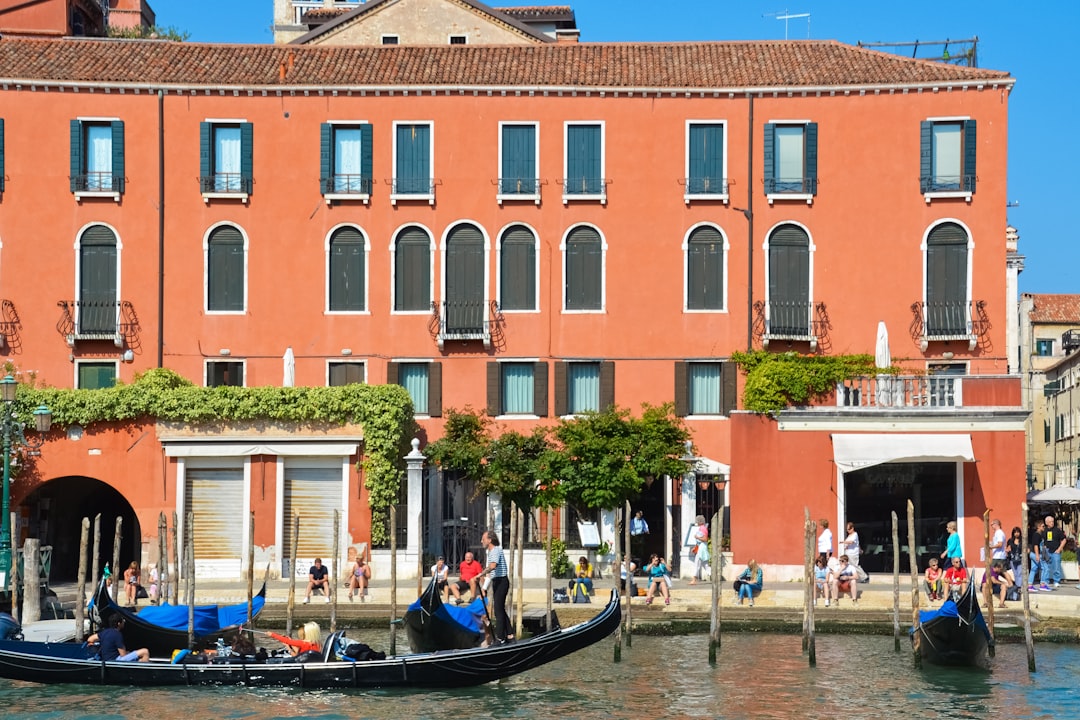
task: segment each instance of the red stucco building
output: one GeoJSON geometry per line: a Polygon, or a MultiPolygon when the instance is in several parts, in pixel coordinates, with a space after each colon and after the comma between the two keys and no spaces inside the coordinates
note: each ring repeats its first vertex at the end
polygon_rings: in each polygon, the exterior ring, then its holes
{"type": "MultiPolygon", "coordinates": [[[[982,508],[1017,506],[1024,492],[1019,383],[1006,364],[1006,163],[1009,74],[899,57],[826,41],[413,47],[218,46],[158,41],[35,40],[0,39],[0,289],[7,310],[4,352],[14,367],[59,387],[101,387],[161,365],[201,384],[281,385],[285,354],[291,354],[296,385],[398,382],[412,393],[425,442],[439,437],[445,408],[487,409],[501,428],[520,429],[605,405],[674,402],[692,430],[703,477],[653,484],[641,503],[654,530],[651,550],[676,555],[688,520],[730,501],[734,558],[756,557],[781,572],[800,563],[802,511],[870,527],[881,521],[866,489],[918,487],[962,519],[969,552],[982,508]],[[749,347],[831,354],[872,352],[879,320],[889,328],[893,361],[929,386],[882,405],[875,392],[767,418],[741,413],[731,352],[749,347]],[[836,454],[836,436],[961,435],[971,443],[916,452],[906,443],[874,465],[904,474],[903,482],[868,473],[846,480],[838,467],[867,459],[836,454]]],[[[286,520],[296,508],[342,509],[346,547],[368,542],[371,521],[355,461],[363,451],[362,427],[298,436],[292,428],[175,428],[148,423],[53,431],[38,461],[40,482],[13,487],[21,529],[71,553],[81,515],[117,509],[136,530],[123,555],[155,556],[158,513],[201,507],[215,533],[196,538],[197,558],[207,573],[234,575],[246,561],[246,511],[254,511],[259,558],[287,556],[286,520]]],[[[463,488],[432,474],[410,490],[409,553],[453,551],[487,516],[463,488]]],[[[319,531],[299,555],[329,557],[329,534],[319,531]]],[[[54,560],[58,572],[74,574],[74,563],[54,560]]]]}

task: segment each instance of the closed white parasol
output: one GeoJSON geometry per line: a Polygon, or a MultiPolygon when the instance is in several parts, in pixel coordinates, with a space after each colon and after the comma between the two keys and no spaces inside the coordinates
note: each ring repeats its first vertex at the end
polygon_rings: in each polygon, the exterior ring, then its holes
{"type": "Polygon", "coordinates": [[[295,357],[292,348],[288,347],[285,352],[283,358],[283,387],[291,387],[295,386],[295,357]]]}

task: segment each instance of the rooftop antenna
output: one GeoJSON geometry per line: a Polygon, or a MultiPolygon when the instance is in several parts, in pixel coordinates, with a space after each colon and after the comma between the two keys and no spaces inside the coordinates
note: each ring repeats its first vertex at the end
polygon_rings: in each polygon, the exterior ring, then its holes
{"type": "Polygon", "coordinates": [[[807,18],[807,39],[810,39],[810,13],[790,13],[785,9],[784,11],[772,13],[765,13],[762,17],[772,17],[778,20],[783,20],[785,23],[785,40],[788,40],[789,20],[796,19],[807,18]]]}

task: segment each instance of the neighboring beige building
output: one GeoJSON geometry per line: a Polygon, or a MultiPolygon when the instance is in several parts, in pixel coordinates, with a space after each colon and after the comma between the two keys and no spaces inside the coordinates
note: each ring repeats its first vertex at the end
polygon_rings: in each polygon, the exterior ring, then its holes
{"type": "Polygon", "coordinates": [[[1021,372],[1026,379],[1024,386],[1024,403],[1031,411],[1027,427],[1028,447],[1027,454],[1028,480],[1033,489],[1040,489],[1063,483],[1075,485],[1077,473],[1077,432],[1080,428],[1076,413],[1080,411],[1080,403],[1076,397],[1080,342],[1080,295],[1023,293],[1020,304],[1021,372]]]}
{"type": "Polygon", "coordinates": [[[561,41],[577,41],[578,34],[572,9],[565,6],[535,6],[516,8],[493,8],[473,0],[274,0],[274,35],[276,43],[352,45],[418,45],[481,44],[485,45],[536,44],[561,41]]]}

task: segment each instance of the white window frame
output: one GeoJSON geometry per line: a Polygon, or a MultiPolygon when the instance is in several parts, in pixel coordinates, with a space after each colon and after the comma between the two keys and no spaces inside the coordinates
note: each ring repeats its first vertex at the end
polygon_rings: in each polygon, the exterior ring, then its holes
{"type": "MultiPolygon", "coordinates": [[[[560,292],[561,300],[561,312],[568,315],[579,314],[606,314],[606,256],[608,249],[606,237],[601,229],[593,223],[577,223],[570,226],[564,231],[559,248],[561,256],[562,269],[560,292]],[[590,227],[598,233],[601,244],[601,303],[599,309],[570,309],[566,308],[567,244],[568,237],[571,232],[580,227],[590,227]]],[[[539,265],[539,255],[537,264],[539,265]]]]}
{"type": "Polygon", "coordinates": [[[448,36],[448,45],[465,45],[469,44],[469,35],[466,33],[449,33],[448,36]],[[460,38],[464,39],[464,43],[455,43],[452,41],[456,38],[460,38]]]}
{"type": "Polygon", "coordinates": [[[423,310],[395,310],[396,297],[395,293],[396,283],[396,245],[399,234],[407,227],[417,227],[426,232],[429,239],[429,298],[433,300],[436,296],[434,291],[435,275],[435,261],[438,250],[435,244],[435,237],[429,227],[421,223],[409,222],[398,226],[391,234],[391,240],[389,245],[390,263],[390,315],[431,315],[430,307],[423,310]]]}
{"type": "Polygon", "coordinates": [[[204,358],[203,387],[218,387],[209,385],[209,365],[215,363],[240,363],[243,375],[243,384],[236,387],[248,387],[247,383],[248,375],[246,365],[246,359],[242,358],[224,357],[204,358]]]}
{"type": "MultiPolygon", "coordinates": [[[[123,245],[120,234],[115,226],[109,223],[94,221],[86,224],[79,229],[75,236],[74,250],[75,260],[75,270],[74,285],[76,298],[81,298],[81,245],[83,236],[89,228],[100,225],[107,227],[113,234],[116,240],[116,255],[117,259],[116,272],[116,301],[120,302],[122,295],[122,269],[123,245]]],[[[120,334],[119,319],[118,319],[114,344],[119,348],[122,344],[123,340],[120,334]]],[[[74,318],[77,332],[79,325],[79,307],[76,303],[74,318]]],[[[69,340],[69,345],[72,345],[77,333],[76,331],[69,340]]]]}
{"type": "Polygon", "coordinates": [[[725,231],[715,223],[706,221],[697,223],[688,228],[684,236],[681,247],[682,251],[683,267],[683,312],[689,314],[727,314],[729,310],[729,264],[730,246],[729,239],[725,231]],[[692,234],[701,227],[711,227],[719,232],[723,240],[723,268],[722,279],[724,291],[722,301],[723,309],[689,309],[689,290],[688,286],[689,274],[689,240],[692,234]]]}
{"type": "MultiPolygon", "coordinates": [[[[83,151],[85,154],[87,144],[86,125],[110,125],[114,122],[122,122],[122,119],[118,117],[87,117],[79,116],[74,119],[83,125],[79,129],[82,134],[81,140],[83,147],[83,151]]],[[[80,201],[84,198],[112,198],[115,202],[119,203],[121,199],[121,193],[117,191],[89,190],[79,190],[74,193],[75,200],[80,201]]],[[[110,146],[110,153],[113,151],[110,146]]]]}
{"type": "Polygon", "coordinates": [[[370,315],[370,261],[371,245],[369,236],[360,226],[354,223],[345,222],[333,226],[327,233],[324,239],[324,315],[351,315],[355,316],[370,315]],[[331,240],[335,232],[346,227],[352,228],[360,233],[364,241],[364,310],[330,310],[330,258],[331,240]]]}
{"type": "Polygon", "coordinates": [[[539,207],[541,201],[540,186],[540,125],[538,121],[500,121],[498,125],[499,132],[498,137],[497,193],[496,200],[501,206],[504,202],[531,201],[539,207]],[[535,127],[534,140],[535,144],[534,151],[534,166],[536,175],[534,179],[536,192],[531,194],[502,194],[501,189],[502,170],[503,154],[502,156],[503,144],[502,140],[504,126],[531,126],[535,127]]]}
{"type": "Polygon", "coordinates": [[[499,418],[512,419],[519,420],[524,419],[537,420],[541,417],[536,413],[535,398],[536,368],[536,364],[540,362],[539,358],[507,358],[498,360],[499,366],[499,387],[500,397],[499,418]],[[532,365],[532,376],[534,393],[532,413],[504,413],[505,397],[503,382],[504,377],[503,372],[504,365],[532,365]]]}
{"type": "Polygon", "coordinates": [[[400,34],[384,33],[380,35],[380,46],[396,46],[400,45],[400,34]],[[393,40],[393,42],[388,42],[388,40],[393,40]]]}
{"type": "Polygon", "coordinates": [[[684,136],[685,157],[684,176],[687,182],[684,193],[684,202],[688,205],[695,200],[721,201],[725,205],[729,205],[729,196],[727,184],[728,172],[728,150],[729,142],[727,121],[718,119],[689,119],[685,121],[684,136]],[[697,125],[722,125],[723,141],[723,166],[722,170],[725,183],[725,190],[721,193],[689,193],[690,167],[690,131],[692,127],[697,125]]]}
{"type": "MultiPolygon", "coordinates": [[[[331,125],[331,165],[333,165],[334,151],[336,144],[336,131],[338,127],[354,129],[358,129],[362,126],[372,124],[367,120],[326,120],[326,124],[331,125]]],[[[351,193],[329,192],[323,195],[327,205],[331,205],[333,200],[360,202],[367,206],[370,201],[370,193],[351,193]]],[[[333,167],[331,167],[331,181],[333,178],[333,167]]],[[[370,178],[371,183],[374,184],[374,178],[370,178]]]]}
{"type": "MultiPolygon", "coordinates": [[[[803,161],[804,165],[803,171],[805,180],[806,174],[805,166],[806,158],[807,126],[814,121],[807,119],[770,119],[765,123],[780,126],[801,126],[803,131],[802,138],[803,161]]],[[[766,198],[770,206],[776,201],[805,201],[807,205],[813,205],[814,193],[767,193],[766,198]]],[[[779,153],[776,147],[774,137],[774,152],[779,153]]]]}
{"type": "MultiPolygon", "coordinates": [[[[79,385],[80,371],[81,366],[86,365],[112,365],[114,369],[114,387],[120,380],[120,361],[100,358],[86,358],[84,359],[76,359],[74,363],[74,374],[72,387],[76,389],[84,389],[79,385]]],[[[97,389],[105,389],[103,388],[94,388],[97,389]]]]}
{"type": "MultiPolygon", "coordinates": [[[[963,124],[967,121],[973,120],[971,116],[943,116],[939,117],[926,117],[925,121],[934,124],[950,124],[959,123],[961,127],[961,144],[959,150],[960,177],[963,178],[965,156],[966,136],[963,132],[963,124]]],[[[972,202],[973,194],[970,190],[959,190],[937,191],[924,193],[924,201],[928,205],[935,199],[962,198],[968,203],[972,202]]]]}
{"type": "MultiPolygon", "coordinates": [[[[213,149],[216,142],[216,131],[219,126],[239,126],[251,122],[245,118],[205,118],[201,121],[211,125],[210,141],[211,163],[210,172],[214,175],[214,157],[213,149]]],[[[239,199],[242,203],[247,204],[249,199],[249,193],[242,190],[236,192],[214,190],[216,191],[204,191],[201,195],[205,204],[209,204],[211,199],[239,199]]],[[[241,133],[241,159],[243,156],[243,137],[241,133]]]]}
{"type": "MultiPolygon", "coordinates": [[[[943,217],[933,221],[926,226],[920,246],[922,279],[921,298],[924,305],[923,315],[924,331],[925,332],[926,315],[925,304],[927,300],[927,276],[928,244],[929,234],[936,228],[947,223],[954,223],[962,227],[968,237],[967,250],[966,285],[965,303],[969,309],[972,305],[973,287],[972,289],[975,243],[971,227],[960,219],[953,217],[943,217]]],[[[974,318],[969,316],[966,339],[969,343],[969,351],[974,351],[977,344],[977,338],[973,328],[974,318]]],[[[928,341],[925,337],[919,341],[921,351],[926,352],[928,345],[928,341]]]]}
{"type": "MultiPolygon", "coordinates": [[[[770,245],[769,240],[777,228],[783,225],[795,225],[804,231],[808,238],[808,302],[810,315],[808,319],[810,332],[813,333],[813,316],[815,304],[815,262],[816,246],[813,233],[806,224],[793,220],[782,220],[777,222],[766,231],[762,245],[764,256],[765,298],[765,316],[766,330],[771,327],[769,287],[770,269],[769,253],[770,245]]],[[[811,334],[809,343],[812,350],[816,351],[819,338],[811,334]]],[[[764,345],[767,350],[772,333],[766,333],[764,345]]],[[[924,252],[924,279],[925,277],[925,250],[924,252]]],[[[922,294],[925,299],[925,286],[922,294]]]]}
{"type": "Polygon", "coordinates": [[[430,402],[431,398],[430,367],[435,361],[430,358],[393,358],[389,361],[397,364],[399,372],[397,384],[403,388],[406,387],[401,384],[400,373],[400,367],[402,364],[427,365],[428,405],[424,412],[414,412],[416,418],[430,418],[430,402]]]}
{"type": "Polygon", "coordinates": [[[563,134],[563,170],[562,174],[563,182],[563,204],[567,205],[571,201],[599,201],[601,205],[606,205],[607,200],[606,189],[607,185],[606,178],[606,120],[574,120],[572,121],[564,121],[563,134]],[[601,147],[600,156],[600,194],[567,194],[565,182],[567,178],[569,161],[568,152],[568,131],[571,126],[590,126],[599,124],[600,130],[600,143],[601,147]]]}
{"type": "Polygon", "coordinates": [[[249,236],[243,227],[239,224],[227,221],[221,221],[210,226],[204,234],[203,243],[203,311],[208,315],[246,315],[249,307],[249,298],[248,294],[249,286],[249,236]],[[230,310],[209,310],[209,238],[216,229],[224,226],[229,226],[237,229],[242,234],[244,245],[243,309],[238,311],[230,310]]]}
{"type": "Polygon", "coordinates": [[[564,398],[567,410],[567,414],[559,417],[566,419],[570,419],[581,417],[585,411],[579,412],[574,412],[571,407],[570,384],[570,365],[594,365],[598,368],[597,405],[599,409],[602,396],[602,391],[601,387],[602,379],[602,360],[583,358],[572,358],[562,361],[566,366],[566,397],[564,398]]]}
{"type": "Polygon", "coordinates": [[[725,362],[731,362],[731,360],[709,359],[686,360],[687,404],[687,418],[692,418],[696,420],[707,419],[727,419],[723,412],[723,367],[725,362]],[[720,392],[718,413],[696,413],[692,412],[693,398],[693,390],[691,370],[692,365],[712,365],[720,368],[720,392]]]}
{"type": "Polygon", "coordinates": [[[353,360],[346,358],[327,358],[325,364],[325,385],[328,387],[339,387],[330,385],[330,378],[331,366],[338,365],[357,365],[362,368],[363,384],[368,384],[368,370],[366,360],[353,360]]]}
{"type": "Polygon", "coordinates": [[[392,187],[394,191],[390,196],[391,204],[396,206],[398,201],[420,201],[427,200],[429,205],[434,205],[435,201],[434,183],[435,173],[435,151],[434,147],[435,139],[434,120],[401,120],[392,122],[392,187]],[[430,185],[428,193],[397,193],[397,186],[398,178],[396,174],[397,170],[397,128],[402,125],[427,125],[429,129],[429,165],[428,178],[430,185]]]}

